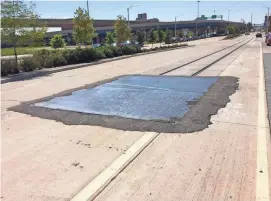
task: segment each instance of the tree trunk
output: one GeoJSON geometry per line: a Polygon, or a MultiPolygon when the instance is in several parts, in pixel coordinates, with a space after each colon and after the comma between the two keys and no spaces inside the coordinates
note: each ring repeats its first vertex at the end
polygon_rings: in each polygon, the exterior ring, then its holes
{"type": "Polygon", "coordinates": [[[16,48],[16,45],[15,44],[13,45],[14,49],[14,53],[16,64],[17,69],[18,67],[18,60],[16,48]]]}

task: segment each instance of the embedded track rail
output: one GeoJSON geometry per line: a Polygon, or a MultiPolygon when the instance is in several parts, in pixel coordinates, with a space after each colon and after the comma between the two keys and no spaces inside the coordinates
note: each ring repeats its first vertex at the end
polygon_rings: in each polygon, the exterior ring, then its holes
{"type": "Polygon", "coordinates": [[[212,53],[201,57],[194,60],[181,65],[181,66],[176,67],[172,69],[171,69],[159,74],[160,75],[165,75],[172,72],[184,67],[188,66],[188,65],[196,62],[207,58],[213,56],[213,55],[223,51],[226,51],[231,48],[235,46],[238,46],[229,52],[227,52],[221,56],[216,59],[216,60],[205,66],[199,70],[192,74],[190,75],[192,76],[196,76],[213,65],[226,57],[239,49],[244,46],[248,43],[254,38],[252,36],[251,38],[240,41],[232,45],[221,49],[212,53]]]}

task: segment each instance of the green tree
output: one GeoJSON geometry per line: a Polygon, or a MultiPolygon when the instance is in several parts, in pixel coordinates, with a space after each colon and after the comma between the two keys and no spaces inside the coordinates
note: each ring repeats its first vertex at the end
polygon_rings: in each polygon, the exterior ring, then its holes
{"type": "Polygon", "coordinates": [[[235,26],[233,25],[228,25],[226,28],[226,29],[229,35],[230,34],[232,35],[235,34],[235,26]]]}
{"type": "Polygon", "coordinates": [[[117,18],[117,19],[114,25],[115,29],[115,31],[117,43],[120,43],[130,39],[131,35],[131,31],[127,24],[127,22],[125,18],[123,16],[119,15],[117,18]]]}
{"type": "Polygon", "coordinates": [[[79,7],[75,12],[74,14],[73,23],[73,38],[77,45],[82,44],[88,44],[90,41],[92,44],[92,39],[98,35],[96,33],[95,35],[95,30],[93,26],[93,19],[89,17],[89,13],[86,10],[79,7]]]}
{"type": "Polygon", "coordinates": [[[32,46],[37,47],[41,45],[44,45],[44,40],[47,29],[47,27],[44,27],[40,28],[34,28],[32,34],[30,35],[32,43],[32,46]]]}
{"type": "Polygon", "coordinates": [[[165,35],[165,44],[170,44],[170,39],[172,34],[171,33],[169,30],[166,30],[165,35]]]}
{"type": "Polygon", "coordinates": [[[50,41],[51,48],[52,47],[56,49],[64,47],[66,45],[64,39],[63,40],[62,35],[54,35],[52,39],[50,41]]]}
{"type": "Polygon", "coordinates": [[[240,28],[238,27],[240,26],[235,26],[235,34],[239,35],[241,32],[240,28]]]}
{"type": "Polygon", "coordinates": [[[165,40],[165,32],[162,30],[158,30],[158,41],[160,44],[161,47],[161,43],[165,40]]]}
{"type": "Polygon", "coordinates": [[[178,33],[178,37],[183,38],[184,36],[184,35],[183,31],[179,31],[178,33]]]}
{"type": "Polygon", "coordinates": [[[115,41],[115,36],[114,32],[108,32],[107,31],[105,40],[107,45],[112,45],[115,41]]]}
{"type": "Polygon", "coordinates": [[[155,32],[152,28],[149,32],[149,36],[148,40],[152,45],[153,48],[153,43],[157,42],[158,38],[158,35],[156,30],[155,32]]]}
{"type": "Polygon", "coordinates": [[[28,44],[35,45],[41,44],[44,38],[47,28],[42,26],[38,24],[39,15],[35,11],[35,4],[31,2],[25,3],[22,1],[1,1],[1,35],[2,43],[5,42],[9,44],[13,47],[14,51],[14,55],[16,60],[16,65],[18,66],[17,52],[16,48],[24,44],[28,44]]]}
{"type": "Polygon", "coordinates": [[[145,40],[145,34],[143,30],[141,28],[139,31],[138,29],[136,33],[137,37],[137,42],[141,45],[143,45],[145,40]]]}
{"type": "Polygon", "coordinates": [[[193,31],[192,33],[191,31],[187,33],[188,38],[189,37],[193,37],[194,33],[193,35],[193,31]]]}

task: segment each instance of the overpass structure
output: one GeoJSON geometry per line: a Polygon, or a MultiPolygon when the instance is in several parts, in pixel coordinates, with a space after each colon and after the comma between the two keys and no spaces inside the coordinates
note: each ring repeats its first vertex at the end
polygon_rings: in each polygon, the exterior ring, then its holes
{"type": "MultiPolygon", "coordinates": [[[[73,28],[73,19],[71,18],[67,19],[39,19],[38,23],[41,24],[45,25],[48,27],[60,27],[62,31],[63,30],[72,30],[73,28]]],[[[107,27],[114,26],[114,24],[116,20],[102,20],[97,19],[93,20],[94,26],[95,27],[107,27]]],[[[129,21],[130,26],[132,24],[152,23],[154,21],[151,19],[149,20],[141,21],[129,21]]]]}
{"type": "MultiPolygon", "coordinates": [[[[230,24],[234,24],[240,27],[241,30],[245,30],[246,25],[242,23],[220,20],[196,20],[192,21],[182,21],[172,22],[158,22],[144,21],[146,22],[138,21],[130,21],[130,28],[134,34],[138,29],[142,29],[148,31],[151,29],[174,30],[176,25],[176,30],[184,30],[191,31],[195,33],[198,29],[198,35],[201,35],[205,33],[211,33],[224,34],[226,30],[226,26],[230,24]]],[[[72,38],[72,19],[67,19],[65,20],[56,20],[44,21],[48,27],[61,27],[63,31],[51,32],[47,33],[46,38],[47,42],[54,34],[61,34],[65,40],[69,43],[73,43],[72,38]]],[[[94,20],[94,26],[98,36],[94,41],[99,42],[103,41],[106,35],[106,32],[113,31],[114,29],[114,24],[115,20],[94,20]]]]}

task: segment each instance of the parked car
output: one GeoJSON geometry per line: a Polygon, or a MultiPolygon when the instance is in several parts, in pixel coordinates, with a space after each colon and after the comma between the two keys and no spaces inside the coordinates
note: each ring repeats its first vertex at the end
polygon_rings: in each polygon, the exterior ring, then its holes
{"type": "Polygon", "coordinates": [[[171,37],[170,39],[170,43],[178,43],[179,39],[178,37],[171,37]]]}
{"type": "Polygon", "coordinates": [[[210,34],[210,37],[216,37],[218,35],[216,34],[210,34]]]}
{"type": "Polygon", "coordinates": [[[100,44],[96,43],[98,44],[93,44],[92,47],[95,48],[99,47],[104,46],[104,44],[100,44]]]}
{"type": "Polygon", "coordinates": [[[124,41],[126,42],[119,43],[118,46],[122,47],[123,46],[136,46],[140,44],[136,41],[124,41]]]}
{"type": "Polygon", "coordinates": [[[262,37],[262,33],[257,33],[256,36],[256,38],[261,37],[262,37]]]}
{"type": "Polygon", "coordinates": [[[122,42],[117,45],[121,47],[123,46],[127,46],[132,45],[131,42],[132,41],[124,41],[126,42],[122,42]]]}

